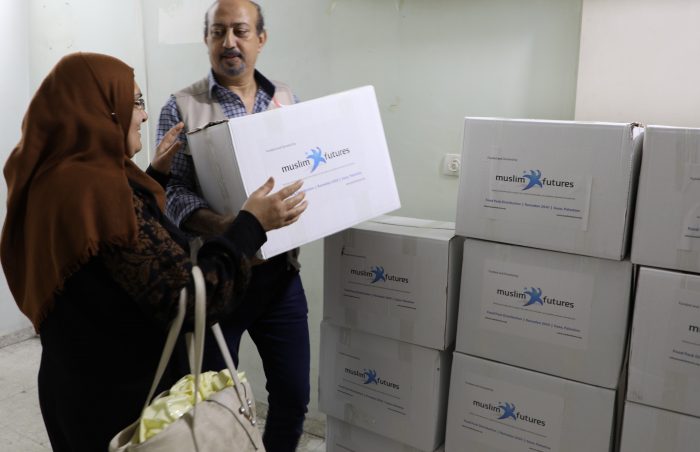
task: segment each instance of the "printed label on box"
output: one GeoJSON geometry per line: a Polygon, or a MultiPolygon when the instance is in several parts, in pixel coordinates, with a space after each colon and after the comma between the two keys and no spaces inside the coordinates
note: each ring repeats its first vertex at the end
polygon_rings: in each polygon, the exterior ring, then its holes
{"type": "Polygon", "coordinates": [[[668,359],[656,359],[647,361],[656,365],[658,371],[664,373],[671,370],[686,374],[691,373],[700,377],[700,292],[696,292],[679,289],[675,295],[676,303],[669,318],[665,340],[665,347],[659,351],[666,354],[668,359]]]}
{"type": "Polygon", "coordinates": [[[381,257],[363,254],[346,247],[342,251],[343,279],[342,295],[344,303],[363,303],[363,308],[370,312],[383,315],[406,312],[413,313],[418,308],[414,293],[414,289],[417,279],[415,273],[415,259],[408,256],[383,253],[381,257]]]}
{"type": "Polygon", "coordinates": [[[686,251],[700,251],[700,203],[693,206],[686,215],[683,222],[683,228],[678,249],[686,251]]]}
{"type": "MultiPolygon", "coordinates": [[[[338,397],[352,403],[365,405],[369,403],[378,409],[404,415],[410,412],[410,383],[403,380],[411,376],[410,362],[388,362],[387,358],[363,352],[362,357],[338,349],[336,359],[336,389],[338,397]]],[[[380,416],[379,412],[373,408],[373,415],[380,416]]]]}
{"type": "Polygon", "coordinates": [[[323,199],[333,195],[333,190],[328,190],[336,186],[357,184],[359,189],[365,189],[363,182],[365,178],[363,168],[364,157],[356,155],[357,151],[347,143],[356,142],[336,135],[344,132],[329,127],[336,136],[319,136],[319,128],[314,127],[305,134],[299,134],[299,136],[315,137],[317,142],[324,143],[323,146],[313,143],[300,143],[294,142],[279,144],[264,150],[264,168],[271,169],[277,169],[282,187],[298,180],[304,180],[303,192],[312,193],[316,199],[323,199]]]}
{"type": "Polygon", "coordinates": [[[560,451],[559,447],[564,409],[564,399],[560,396],[470,373],[467,373],[465,382],[460,382],[465,388],[461,393],[464,402],[465,412],[455,414],[462,417],[461,427],[467,430],[466,435],[472,439],[495,449],[514,452],[525,452],[540,451],[553,452],[560,451]]]}
{"type": "Polygon", "coordinates": [[[483,328],[507,334],[582,350],[587,349],[590,334],[591,308],[593,297],[594,277],[589,274],[563,271],[529,265],[523,265],[487,259],[484,267],[481,317],[480,323],[483,328]]]}
{"type": "Polygon", "coordinates": [[[591,175],[568,175],[543,171],[534,166],[526,166],[515,158],[491,155],[487,157],[490,166],[488,187],[484,187],[481,214],[488,218],[497,219],[516,220],[528,223],[577,229],[583,231],[587,230],[592,180],[591,175]]]}

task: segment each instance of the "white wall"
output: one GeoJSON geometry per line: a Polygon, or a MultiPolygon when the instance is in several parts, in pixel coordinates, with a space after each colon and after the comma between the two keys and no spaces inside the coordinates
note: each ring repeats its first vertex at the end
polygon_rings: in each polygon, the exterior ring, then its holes
{"type": "Polygon", "coordinates": [[[554,118],[572,118],[575,94],[581,0],[432,0],[356,0],[334,1],[298,0],[293,2],[263,2],[269,23],[270,41],[260,60],[260,68],[289,82],[305,99],[365,84],[373,84],[377,92],[403,207],[400,214],[447,220],[455,218],[457,178],[439,175],[439,165],[443,154],[461,152],[462,118],[467,115],[554,118]]]}
{"type": "MultiPolygon", "coordinates": [[[[136,81],[147,96],[147,78],[144,51],[141,4],[140,0],[74,0],[70,1],[48,0],[30,0],[29,35],[30,88],[33,93],[46,75],[62,56],[78,51],[104,53],[118,58],[134,68],[136,81]]],[[[148,161],[148,143],[144,139],[144,151],[135,157],[136,163],[145,168],[148,161]]]]}
{"type": "Polygon", "coordinates": [[[700,3],[696,0],[584,0],[583,5],[580,57],[575,119],[626,122],[634,121],[649,124],[700,127],[700,26],[700,3]]]}
{"type": "MultiPolygon", "coordinates": [[[[0,161],[3,166],[12,150],[17,144],[21,135],[20,127],[23,116],[30,99],[29,78],[28,37],[27,25],[28,21],[28,6],[25,0],[4,0],[2,7],[2,14],[0,14],[0,52],[5,60],[4,67],[0,72],[0,97],[4,106],[0,111],[0,161]]],[[[0,277],[0,336],[4,336],[30,327],[30,323],[19,311],[13,299],[3,273],[0,277]]],[[[6,215],[7,187],[4,180],[0,185],[0,219],[3,223],[6,215]]]]}

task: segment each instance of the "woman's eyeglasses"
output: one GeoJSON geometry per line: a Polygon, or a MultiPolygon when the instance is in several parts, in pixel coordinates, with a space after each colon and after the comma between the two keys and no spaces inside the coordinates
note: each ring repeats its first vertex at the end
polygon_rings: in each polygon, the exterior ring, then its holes
{"type": "Polygon", "coordinates": [[[145,110],[146,106],[145,99],[141,96],[140,96],[134,100],[134,108],[138,109],[139,110],[145,110]]]}

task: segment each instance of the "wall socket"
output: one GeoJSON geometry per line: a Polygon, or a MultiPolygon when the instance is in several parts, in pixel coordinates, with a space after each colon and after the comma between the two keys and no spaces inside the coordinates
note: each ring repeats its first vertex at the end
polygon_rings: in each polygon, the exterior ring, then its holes
{"type": "Polygon", "coordinates": [[[444,175],[453,176],[459,176],[461,167],[461,154],[445,154],[442,161],[441,173],[444,175]]]}

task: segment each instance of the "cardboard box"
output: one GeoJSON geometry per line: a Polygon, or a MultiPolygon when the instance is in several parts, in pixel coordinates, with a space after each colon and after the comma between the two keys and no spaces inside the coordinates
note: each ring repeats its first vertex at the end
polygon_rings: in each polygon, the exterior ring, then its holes
{"type": "Polygon", "coordinates": [[[326,238],[324,246],[324,319],[331,323],[439,350],[445,350],[454,344],[462,260],[463,238],[454,235],[454,223],[399,217],[383,216],[326,238]]]}
{"type": "Polygon", "coordinates": [[[615,391],[566,380],[466,355],[455,353],[451,379],[445,447],[446,452],[468,451],[491,452],[528,452],[537,451],[560,452],[608,452],[612,450],[613,423],[615,404],[615,391]]]}
{"type": "Polygon", "coordinates": [[[469,239],[465,241],[456,347],[457,351],[553,375],[607,388],[617,388],[626,346],[628,321],[630,312],[633,265],[628,261],[616,261],[469,239]]]}
{"type": "Polygon", "coordinates": [[[626,402],[625,407],[624,420],[620,452],[697,452],[700,444],[700,418],[693,417],[630,402],[626,402]]]}
{"type": "Polygon", "coordinates": [[[459,235],[538,248],[619,260],[626,256],[630,223],[641,149],[641,129],[631,124],[496,119],[492,118],[466,118],[457,211],[456,230],[459,235]]]}
{"type": "Polygon", "coordinates": [[[655,126],[648,126],[644,138],[644,154],[642,161],[632,246],[632,261],[637,264],[700,273],[700,129],[691,129],[655,126]]]}
{"type": "Polygon", "coordinates": [[[439,351],[331,325],[325,321],[321,325],[321,340],[319,386],[319,407],[322,412],[348,423],[421,450],[428,451],[434,450],[443,443],[445,428],[446,400],[449,382],[451,353],[439,351]]]}
{"type": "Polygon", "coordinates": [[[627,398],[631,401],[700,417],[700,276],[642,267],[639,273],[632,329],[627,398]]]}
{"type": "Polygon", "coordinates": [[[268,258],[401,207],[374,90],[368,86],[281,108],[236,118],[189,133],[188,140],[203,196],[215,211],[224,214],[236,214],[249,195],[271,176],[275,178],[275,191],[299,179],[304,179],[303,191],[307,193],[308,207],[297,223],[284,228],[268,232],[268,240],[261,249],[262,257],[268,258]]]}
{"type": "MultiPolygon", "coordinates": [[[[434,452],[432,451],[422,451],[413,447],[409,446],[341,421],[332,417],[326,417],[326,452],[346,452],[350,451],[363,452],[434,452]]],[[[444,451],[444,447],[440,446],[435,452],[439,452],[444,451]]]]}

